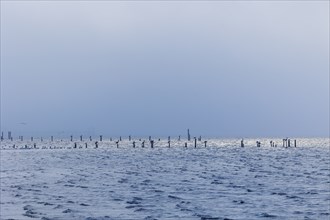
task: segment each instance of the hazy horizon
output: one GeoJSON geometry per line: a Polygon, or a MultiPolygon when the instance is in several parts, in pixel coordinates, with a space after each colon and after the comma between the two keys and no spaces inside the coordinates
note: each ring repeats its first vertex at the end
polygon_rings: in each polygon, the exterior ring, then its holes
{"type": "Polygon", "coordinates": [[[14,135],[55,136],[81,135],[132,136],[174,137],[186,135],[186,129],[190,127],[191,135],[213,137],[329,137],[329,1],[323,1],[255,1],[169,2],[163,1],[85,2],[1,1],[1,128],[6,139],[9,129],[14,135]]]}

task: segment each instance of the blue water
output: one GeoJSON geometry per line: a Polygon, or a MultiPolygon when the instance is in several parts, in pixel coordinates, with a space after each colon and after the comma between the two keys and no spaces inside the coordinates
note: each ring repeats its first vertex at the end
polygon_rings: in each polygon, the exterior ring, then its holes
{"type": "Polygon", "coordinates": [[[184,148],[185,141],[172,141],[171,148],[167,148],[167,140],[155,141],[155,146],[152,150],[148,142],[141,149],[141,142],[136,139],[136,148],[132,148],[132,142],[125,140],[119,143],[119,149],[114,142],[104,141],[99,143],[99,148],[94,150],[94,142],[87,142],[89,148],[85,149],[85,142],[77,142],[77,149],[73,148],[73,142],[67,141],[43,142],[37,141],[37,149],[24,149],[33,147],[33,142],[7,141],[1,142],[1,219],[153,219],[326,219],[330,219],[330,158],[329,139],[297,139],[297,147],[283,148],[281,139],[273,139],[278,146],[270,148],[269,139],[261,139],[261,148],[256,147],[256,139],[245,140],[245,148],[240,148],[240,139],[209,139],[205,148],[203,142],[198,142],[196,149],[193,142],[188,142],[188,148],[184,148]]]}

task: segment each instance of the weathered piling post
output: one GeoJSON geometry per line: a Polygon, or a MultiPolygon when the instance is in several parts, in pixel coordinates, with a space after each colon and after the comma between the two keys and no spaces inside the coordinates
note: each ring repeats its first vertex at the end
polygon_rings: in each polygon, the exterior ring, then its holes
{"type": "Polygon", "coordinates": [[[171,141],[169,139],[168,141],[168,148],[170,148],[170,145],[171,141]]]}
{"type": "Polygon", "coordinates": [[[205,139],[204,143],[206,149],[207,146],[207,141],[205,139]]]}
{"type": "Polygon", "coordinates": [[[285,147],[285,139],[283,139],[283,147],[285,147]]]}
{"type": "Polygon", "coordinates": [[[242,139],[241,142],[241,147],[244,147],[244,139],[242,139]]]}
{"type": "Polygon", "coordinates": [[[34,143],[34,147],[36,150],[36,143],[34,143]]]}
{"type": "Polygon", "coordinates": [[[12,135],[11,131],[8,131],[8,140],[11,140],[12,139],[12,135]]]}
{"type": "Polygon", "coordinates": [[[89,141],[92,141],[92,137],[90,135],[89,137],[89,141]]]}
{"type": "Polygon", "coordinates": [[[71,143],[73,140],[73,136],[71,134],[70,139],[71,143]]]}
{"type": "Polygon", "coordinates": [[[178,141],[181,141],[181,136],[179,136],[178,139],[178,141]]]}
{"type": "Polygon", "coordinates": [[[133,148],[135,148],[135,141],[133,141],[133,148]]]}
{"type": "Polygon", "coordinates": [[[98,148],[98,141],[96,141],[95,144],[95,148],[98,148]]]}
{"type": "Polygon", "coordinates": [[[119,147],[119,141],[116,141],[116,145],[118,149],[119,147]]]}
{"type": "Polygon", "coordinates": [[[151,148],[155,147],[154,146],[154,140],[150,140],[151,148]]]}
{"type": "Polygon", "coordinates": [[[185,142],[185,148],[187,148],[187,142],[185,142]]]}
{"type": "Polygon", "coordinates": [[[160,138],[157,140],[160,141],[160,138]]]}
{"type": "Polygon", "coordinates": [[[261,146],[261,142],[259,141],[255,142],[257,143],[257,147],[260,147],[261,146]]]}
{"type": "Polygon", "coordinates": [[[100,135],[100,142],[102,142],[102,137],[104,136],[100,135]]]}
{"type": "Polygon", "coordinates": [[[82,141],[82,137],[84,136],[80,135],[80,141],[82,141]]]}
{"type": "Polygon", "coordinates": [[[195,136],[194,138],[194,146],[196,149],[197,145],[197,140],[195,136]]]}
{"type": "Polygon", "coordinates": [[[142,148],[144,148],[145,141],[142,141],[142,148]]]}
{"type": "Polygon", "coordinates": [[[53,136],[51,136],[51,140],[53,143],[53,136]]]}
{"type": "Polygon", "coordinates": [[[199,141],[202,141],[202,137],[200,135],[199,137],[199,141]]]}
{"type": "Polygon", "coordinates": [[[149,136],[149,141],[151,141],[151,136],[149,136]]]}
{"type": "Polygon", "coordinates": [[[2,131],[1,133],[1,140],[2,142],[4,138],[3,133],[2,131]]]}
{"type": "Polygon", "coordinates": [[[168,141],[172,140],[171,139],[169,135],[168,137],[168,141]]]}
{"type": "Polygon", "coordinates": [[[131,141],[131,136],[129,136],[129,141],[131,141]]]}
{"type": "Polygon", "coordinates": [[[188,137],[188,141],[190,141],[190,133],[189,128],[187,131],[188,135],[187,133],[188,137]]]}
{"type": "Polygon", "coordinates": [[[122,141],[121,135],[119,141],[122,141]]]}
{"type": "Polygon", "coordinates": [[[74,148],[77,148],[77,144],[78,143],[74,142],[74,148]]]}
{"type": "Polygon", "coordinates": [[[270,143],[270,147],[273,147],[273,141],[271,139],[270,143]]]}
{"type": "Polygon", "coordinates": [[[85,148],[87,148],[87,142],[85,142],[85,148]]]}
{"type": "Polygon", "coordinates": [[[294,141],[294,147],[296,147],[296,138],[294,141]]]}
{"type": "Polygon", "coordinates": [[[290,139],[288,139],[288,147],[290,147],[290,139]]]}

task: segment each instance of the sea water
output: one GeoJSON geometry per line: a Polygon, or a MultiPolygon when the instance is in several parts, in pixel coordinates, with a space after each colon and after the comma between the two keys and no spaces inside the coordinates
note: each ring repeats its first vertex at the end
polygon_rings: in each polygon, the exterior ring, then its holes
{"type": "Polygon", "coordinates": [[[147,140],[145,146],[141,148],[141,141],[135,140],[137,148],[133,148],[132,141],[124,140],[120,142],[118,149],[114,141],[104,140],[95,149],[95,141],[81,142],[77,140],[77,149],[70,140],[40,141],[1,141],[1,219],[124,219],[326,219],[330,219],[330,160],[329,139],[297,139],[297,147],[283,147],[281,139],[269,139],[246,139],[244,148],[240,147],[240,139],[208,139],[206,148],[203,141],[197,141],[196,149],[193,141],[187,143],[187,148],[183,147],[186,140],[172,141],[169,149],[167,140],[155,141],[153,149],[147,140]],[[270,140],[276,143],[277,147],[270,147],[270,140]],[[256,147],[256,141],[261,141],[261,147],[256,147]]]}

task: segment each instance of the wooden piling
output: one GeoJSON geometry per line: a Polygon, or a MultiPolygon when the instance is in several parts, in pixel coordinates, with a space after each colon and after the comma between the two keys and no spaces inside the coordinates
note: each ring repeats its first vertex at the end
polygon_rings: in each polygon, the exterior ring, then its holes
{"type": "Polygon", "coordinates": [[[70,139],[71,143],[73,140],[73,136],[71,134],[70,139]]]}
{"type": "Polygon", "coordinates": [[[82,137],[84,136],[80,135],[80,141],[82,141],[82,137]]]}
{"type": "Polygon", "coordinates": [[[102,142],[102,140],[103,136],[101,134],[100,136],[100,142],[102,142]]]}
{"type": "Polygon", "coordinates": [[[294,147],[298,146],[296,144],[296,138],[294,141],[294,147]]]}
{"type": "Polygon", "coordinates": [[[189,128],[187,131],[188,141],[190,141],[190,133],[189,128]]]}
{"type": "Polygon", "coordinates": [[[51,136],[51,140],[53,143],[53,136],[51,136]]]}
{"type": "Polygon", "coordinates": [[[185,142],[185,148],[187,148],[187,142],[185,142]]]}
{"type": "Polygon", "coordinates": [[[207,146],[207,141],[205,139],[204,143],[206,149],[207,146]]]}
{"type": "Polygon", "coordinates": [[[194,146],[196,149],[197,145],[197,140],[195,136],[194,138],[194,146]]]}
{"type": "Polygon", "coordinates": [[[150,141],[151,147],[152,149],[154,146],[154,141],[152,140],[150,141]]]}
{"type": "Polygon", "coordinates": [[[135,141],[133,141],[133,148],[135,148],[135,141]]]}
{"type": "Polygon", "coordinates": [[[170,149],[170,145],[171,141],[169,139],[168,141],[168,146],[170,149]]]}

